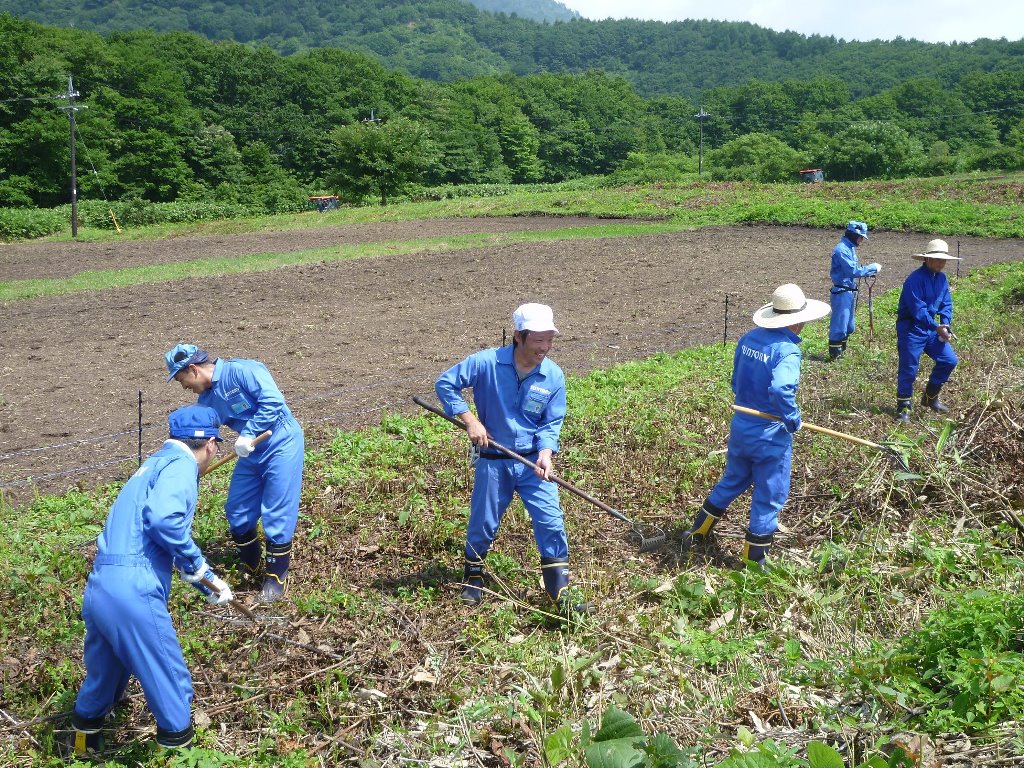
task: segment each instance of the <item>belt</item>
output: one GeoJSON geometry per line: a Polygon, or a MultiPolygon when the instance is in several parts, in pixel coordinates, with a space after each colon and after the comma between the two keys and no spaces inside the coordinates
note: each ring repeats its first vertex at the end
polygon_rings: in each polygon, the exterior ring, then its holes
{"type": "MultiPolygon", "coordinates": [[[[500,453],[488,451],[484,451],[479,454],[479,458],[490,460],[515,460],[513,457],[500,453]]],[[[519,454],[525,458],[538,455],[538,451],[532,451],[529,453],[519,454]]]]}
{"type": "Polygon", "coordinates": [[[844,292],[858,292],[860,288],[849,288],[851,287],[833,285],[831,289],[830,293],[834,294],[844,292]]]}

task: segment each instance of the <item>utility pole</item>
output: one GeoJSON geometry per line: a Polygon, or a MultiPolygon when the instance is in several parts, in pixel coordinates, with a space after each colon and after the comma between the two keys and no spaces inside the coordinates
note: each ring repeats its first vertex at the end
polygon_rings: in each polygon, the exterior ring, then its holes
{"type": "Polygon", "coordinates": [[[68,100],[68,106],[62,108],[68,111],[70,123],[70,186],[71,208],[71,231],[72,237],[77,237],[78,222],[77,209],[77,180],[76,157],[76,125],[75,114],[78,109],[83,108],[75,105],[75,97],[80,95],[73,87],[72,78],[69,74],[67,93],[56,97],[68,100]]]}
{"type": "Polygon", "coordinates": [[[703,139],[703,126],[705,119],[711,116],[711,114],[706,112],[701,105],[700,112],[693,116],[699,120],[700,130],[698,165],[698,177],[702,174],[703,139]]]}

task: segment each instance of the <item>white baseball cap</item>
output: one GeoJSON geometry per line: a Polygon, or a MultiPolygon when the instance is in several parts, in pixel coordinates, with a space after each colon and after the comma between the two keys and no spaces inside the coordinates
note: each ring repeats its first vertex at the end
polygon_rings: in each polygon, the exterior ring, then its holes
{"type": "Polygon", "coordinates": [[[557,335],[558,329],[554,326],[552,309],[547,305],[536,303],[526,303],[517,308],[513,313],[514,326],[516,331],[533,331],[537,332],[554,331],[557,335]]]}

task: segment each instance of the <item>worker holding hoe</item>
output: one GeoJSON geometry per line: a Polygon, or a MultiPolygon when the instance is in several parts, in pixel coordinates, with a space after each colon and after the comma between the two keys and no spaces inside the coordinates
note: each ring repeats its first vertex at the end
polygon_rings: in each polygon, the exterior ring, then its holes
{"type": "Polygon", "coordinates": [[[72,713],[75,756],[86,756],[102,749],[101,731],[107,715],[122,698],[132,674],[140,681],[147,703],[157,722],[156,741],[161,748],[173,749],[188,746],[194,738],[191,708],[193,693],[191,679],[168,609],[172,568],[179,569],[181,578],[199,589],[212,604],[223,604],[233,599],[231,588],[209,568],[190,532],[198,498],[198,477],[216,457],[220,421],[214,409],[192,404],[169,414],[169,438],[129,479],[116,498],[97,541],[98,552],[84,592],[82,611],[85,626],[84,659],[86,674],[72,713]]]}
{"type": "Polygon", "coordinates": [[[753,485],[749,524],[745,534],[744,560],[763,565],[778,526],[778,516],[789,495],[791,467],[792,435],[802,427],[801,414],[796,401],[801,366],[800,333],[806,323],[825,317],[831,312],[828,304],[805,297],[798,285],[788,284],[776,288],[771,301],[752,315],[756,328],[745,334],[737,344],[731,383],[736,405],[774,415],[776,420],[738,412],[732,417],[726,466],[723,475],[703,504],[686,535],[684,546],[690,546],[706,538],[734,500],[753,485]]]}
{"type": "Polygon", "coordinates": [[[475,473],[465,547],[464,588],[460,596],[464,604],[477,605],[482,601],[485,559],[514,493],[518,492],[531,518],[534,535],[541,557],[541,570],[546,594],[562,613],[587,612],[587,604],[573,605],[568,596],[569,576],[568,546],[556,483],[550,481],[553,472],[552,457],[559,449],[559,437],[566,410],[565,376],[560,368],[548,358],[557,331],[550,306],[527,302],[513,312],[514,329],[512,345],[476,352],[441,375],[434,387],[447,415],[461,418],[476,452],[475,473]],[[538,467],[534,470],[494,450],[489,444],[490,438],[533,461],[538,467]],[[477,413],[473,414],[461,391],[471,386],[477,413]]]}
{"type": "Polygon", "coordinates": [[[230,482],[225,513],[244,571],[253,578],[258,575],[264,556],[257,525],[261,522],[266,540],[265,575],[260,595],[262,602],[274,602],[284,595],[289,570],[292,542],[300,504],[304,454],[304,433],[267,368],[260,362],[244,359],[210,359],[208,353],[193,344],[179,344],[164,355],[169,377],[199,396],[198,403],[213,408],[227,425],[239,433],[233,448],[239,458],[230,482]],[[271,431],[269,438],[257,443],[257,437],[267,430],[271,431]]]}
{"type": "Polygon", "coordinates": [[[934,360],[934,365],[922,396],[921,404],[939,414],[947,413],[948,409],[939,398],[939,393],[959,361],[950,343],[954,336],[950,328],[953,306],[948,280],[943,271],[948,261],[960,259],[949,255],[947,243],[939,238],[929,242],[925,253],[911,256],[924,263],[906,278],[901,291],[897,313],[897,343],[899,364],[897,380],[896,421],[909,424],[914,383],[918,372],[921,355],[926,354],[934,360]]]}
{"type": "Polygon", "coordinates": [[[843,236],[832,252],[830,276],[832,281],[832,287],[830,292],[831,304],[831,316],[829,334],[829,360],[836,360],[846,351],[848,338],[855,332],[855,316],[856,300],[859,288],[858,281],[862,278],[874,276],[880,272],[881,266],[877,263],[872,263],[863,267],[859,265],[856,248],[868,239],[868,227],[866,223],[851,220],[847,225],[843,236]]]}

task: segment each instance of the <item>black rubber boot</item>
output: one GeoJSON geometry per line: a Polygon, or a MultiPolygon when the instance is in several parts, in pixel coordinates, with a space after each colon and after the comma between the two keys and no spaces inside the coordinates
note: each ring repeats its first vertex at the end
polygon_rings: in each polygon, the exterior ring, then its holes
{"type": "Polygon", "coordinates": [[[239,534],[231,533],[232,538],[236,546],[239,559],[242,567],[243,575],[248,578],[255,578],[259,573],[264,557],[263,549],[258,530],[255,526],[251,531],[239,534]]]}
{"type": "Polygon", "coordinates": [[[898,398],[896,406],[895,420],[902,424],[910,424],[911,398],[898,398]]]}
{"type": "Polygon", "coordinates": [[[754,534],[747,528],[745,537],[743,557],[745,561],[750,561],[762,566],[765,564],[767,555],[773,540],[773,534],[754,534]]]}
{"type": "Polygon", "coordinates": [[[557,606],[559,614],[566,617],[574,615],[585,615],[593,612],[592,606],[585,602],[573,602],[569,592],[569,561],[555,558],[547,558],[541,557],[541,563],[542,575],[545,591],[551,602],[557,606]]]}
{"type": "Polygon", "coordinates": [[[484,585],[484,559],[482,557],[474,560],[467,558],[464,564],[464,575],[463,579],[464,587],[460,595],[461,602],[466,605],[476,606],[482,602],[483,596],[482,590],[484,585]]]}
{"type": "Polygon", "coordinates": [[[172,751],[186,748],[190,746],[194,738],[194,727],[190,724],[188,727],[180,731],[167,731],[157,726],[156,741],[160,752],[172,751]]]}
{"type": "Polygon", "coordinates": [[[692,544],[707,539],[711,534],[714,527],[725,514],[725,510],[716,507],[706,500],[698,511],[690,528],[687,532],[690,541],[684,543],[692,544]]]}
{"type": "Polygon", "coordinates": [[[942,386],[940,385],[936,386],[929,383],[922,395],[921,404],[939,414],[946,414],[949,410],[942,402],[939,397],[942,386]]]}
{"type": "Polygon", "coordinates": [[[266,549],[266,575],[259,598],[263,602],[273,602],[282,598],[286,588],[290,561],[291,541],[280,544],[267,542],[266,549]]]}
{"type": "Polygon", "coordinates": [[[105,749],[105,741],[102,728],[106,718],[87,719],[81,717],[73,711],[72,716],[72,752],[76,759],[87,759],[99,755],[105,749]]]}
{"type": "Polygon", "coordinates": [[[843,340],[834,341],[830,340],[828,345],[829,357],[829,361],[836,360],[844,354],[847,348],[847,340],[843,339],[843,340]]]}

